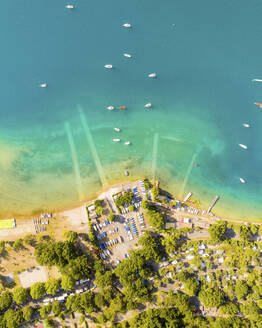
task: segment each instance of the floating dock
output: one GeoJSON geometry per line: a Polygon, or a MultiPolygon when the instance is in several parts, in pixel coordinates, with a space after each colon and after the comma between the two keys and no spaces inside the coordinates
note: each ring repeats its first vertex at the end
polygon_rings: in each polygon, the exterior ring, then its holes
{"type": "Polygon", "coordinates": [[[219,197],[217,194],[211,203],[208,209],[207,213],[210,213],[212,209],[220,197],[219,197]]]}
{"type": "Polygon", "coordinates": [[[190,191],[185,198],[183,202],[187,202],[192,195],[192,194],[190,191]]]}

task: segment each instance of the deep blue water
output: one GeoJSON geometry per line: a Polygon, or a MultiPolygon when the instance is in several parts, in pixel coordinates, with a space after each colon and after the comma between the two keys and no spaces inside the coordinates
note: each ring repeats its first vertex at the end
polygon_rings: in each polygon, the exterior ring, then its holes
{"type": "Polygon", "coordinates": [[[262,4],[259,0],[206,1],[188,1],[166,0],[163,4],[158,1],[120,0],[75,1],[27,0],[4,0],[0,14],[1,71],[0,80],[1,95],[0,100],[0,205],[2,214],[19,213],[28,213],[44,208],[60,208],[76,204],[110,184],[124,179],[123,170],[129,169],[131,177],[144,175],[159,178],[163,186],[168,186],[176,195],[181,196],[190,190],[205,205],[217,194],[222,195],[217,207],[217,213],[237,217],[258,217],[262,211],[260,203],[262,191],[262,163],[261,138],[262,113],[253,103],[262,101],[262,83],[251,82],[253,78],[262,78],[261,40],[262,28],[260,23],[262,4]],[[128,107],[126,111],[106,111],[108,105],[128,107]],[[151,80],[146,76],[153,71],[158,73],[157,79],[151,80]],[[146,111],[143,106],[150,101],[153,105],[152,109],[146,111]],[[104,70],[104,64],[113,64],[114,70],[104,70]],[[76,5],[74,11],[64,8],[69,3],[76,5]],[[130,30],[121,26],[126,22],[133,24],[130,30]],[[249,145],[247,151],[241,149],[237,143],[249,145]],[[125,58],[122,53],[132,53],[133,59],[125,58]],[[111,139],[121,137],[121,143],[114,143],[111,139]],[[112,128],[116,126],[122,129],[119,135],[112,128]],[[47,81],[48,87],[44,89],[38,86],[47,81]],[[239,177],[246,179],[247,184],[240,184],[239,177]],[[242,123],[250,123],[250,129],[242,127],[242,123]],[[133,142],[131,146],[123,146],[126,140],[133,142]],[[199,167],[192,166],[193,161],[199,162],[199,167]]]}

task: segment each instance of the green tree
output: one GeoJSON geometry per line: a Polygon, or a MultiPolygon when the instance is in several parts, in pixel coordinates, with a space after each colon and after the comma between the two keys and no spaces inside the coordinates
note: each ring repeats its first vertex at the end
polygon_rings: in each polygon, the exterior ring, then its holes
{"type": "Polygon", "coordinates": [[[150,208],[149,203],[147,200],[142,200],[141,205],[142,208],[146,210],[148,210],[150,208]]]}
{"type": "Polygon", "coordinates": [[[246,283],[246,282],[239,280],[236,283],[235,290],[236,296],[238,299],[242,299],[247,295],[248,291],[248,287],[246,283]]]}
{"type": "Polygon", "coordinates": [[[128,208],[129,212],[133,212],[135,209],[134,205],[130,205],[128,208]]]}
{"type": "Polygon", "coordinates": [[[221,314],[229,315],[233,315],[237,314],[239,309],[238,310],[238,306],[235,303],[231,302],[227,302],[227,303],[219,307],[219,310],[221,314]]]}
{"type": "Polygon", "coordinates": [[[39,299],[43,297],[45,293],[45,283],[39,282],[37,282],[33,284],[30,289],[30,294],[33,299],[39,299]]]}
{"type": "Polygon", "coordinates": [[[156,201],[159,195],[159,189],[158,188],[154,186],[151,190],[151,192],[153,196],[153,200],[156,201]]]}
{"type": "Polygon", "coordinates": [[[69,231],[65,230],[63,233],[63,237],[67,239],[69,242],[73,243],[77,240],[78,234],[74,231],[69,231]]]}
{"type": "Polygon", "coordinates": [[[111,222],[115,221],[116,217],[113,213],[112,209],[111,211],[110,209],[110,214],[108,218],[109,221],[111,222]]]}
{"type": "Polygon", "coordinates": [[[20,237],[20,239],[16,240],[13,245],[13,248],[17,250],[17,249],[21,249],[23,246],[23,241],[20,237]]]}
{"type": "Polygon", "coordinates": [[[0,296],[0,310],[3,310],[7,308],[11,305],[12,301],[12,294],[8,291],[3,291],[0,296]]]}
{"type": "Polygon", "coordinates": [[[181,243],[179,243],[182,236],[182,234],[180,230],[174,229],[171,234],[168,234],[164,236],[166,237],[162,240],[162,244],[166,247],[166,251],[168,254],[171,253],[175,252],[178,248],[180,244],[181,243]]]}
{"type": "Polygon", "coordinates": [[[75,279],[72,277],[67,275],[63,275],[62,277],[61,286],[63,289],[68,291],[72,289],[73,287],[74,289],[75,283],[75,279]]]}
{"type": "Polygon", "coordinates": [[[14,301],[18,304],[24,304],[26,302],[29,295],[29,293],[28,289],[27,289],[20,287],[16,287],[13,291],[13,297],[14,301]]]}
{"type": "Polygon", "coordinates": [[[88,313],[91,314],[94,310],[94,297],[93,293],[89,292],[84,292],[86,293],[81,294],[80,300],[80,304],[83,309],[88,313]]]}
{"type": "Polygon", "coordinates": [[[51,304],[47,304],[49,305],[45,305],[41,307],[39,311],[41,318],[47,318],[48,314],[51,312],[52,306],[51,304]]]}
{"type": "Polygon", "coordinates": [[[96,207],[96,211],[95,209],[97,215],[100,216],[104,215],[103,214],[103,207],[101,206],[96,207]]]}
{"type": "Polygon", "coordinates": [[[101,309],[102,307],[106,305],[105,299],[104,298],[102,294],[100,293],[96,293],[94,298],[94,302],[97,307],[97,308],[101,309]]]}
{"type": "Polygon", "coordinates": [[[23,319],[23,315],[21,311],[15,311],[11,309],[9,309],[5,312],[4,316],[4,320],[6,327],[7,328],[16,328],[22,323],[23,319]]]}
{"type": "Polygon", "coordinates": [[[103,288],[109,286],[111,286],[113,284],[114,280],[115,277],[113,272],[111,271],[107,271],[103,273],[97,272],[95,276],[96,278],[96,283],[99,288],[103,288]]]}
{"type": "Polygon", "coordinates": [[[164,228],[165,222],[164,217],[158,212],[152,209],[148,209],[146,212],[146,216],[149,220],[150,225],[154,228],[158,230],[162,230],[164,228]]]}
{"type": "Polygon", "coordinates": [[[189,280],[188,278],[184,284],[184,291],[190,296],[196,296],[199,288],[199,284],[196,278],[194,277],[190,277],[189,280]]]}
{"type": "Polygon", "coordinates": [[[31,319],[34,312],[34,310],[31,306],[27,306],[23,308],[22,311],[23,317],[25,321],[30,321],[30,319],[31,319]]]}
{"type": "Polygon", "coordinates": [[[75,259],[71,260],[65,269],[65,273],[67,273],[67,275],[71,276],[75,279],[84,279],[89,277],[91,273],[91,267],[86,255],[81,255],[83,256],[80,256],[75,259]]]}
{"type": "Polygon", "coordinates": [[[55,316],[57,316],[61,313],[62,309],[62,305],[59,301],[56,301],[52,302],[52,312],[53,312],[55,316]]]}
{"type": "Polygon", "coordinates": [[[29,234],[25,236],[24,239],[24,243],[31,246],[35,246],[36,240],[35,236],[31,234],[29,234]]]}
{"type": "Polygon", "coordinates": [[[46,281],[45,285],[46,293],[49,294],[54,295],[56,294],[58,290],[61,286],[60,280],[57,280],[53,278],[52,278],[47,281],[46,281]]]}
{"type": "Polygon", "coordinates": [[[164,256],[163,251],[161,248],[161,242],[163,245],[163,243],[160,237],[155,235],[151,232],[149,231],[145,231],[144,235],[139,239],[139,245],[143,246],[143,250],[142,253],[146,260],[153,260],[157,262],[159,262],[162,258],[164,256]]]}
{"type": "Polygon", "coordinates": [[[248,241],[252,240],[252,235],[250,229],[250,227],[245,225],[241,225],[240,228],[240,238],[244,241],[248,241]]]}
{"type": "Polygon", "coordinates": [[[216,224],[211,225],[209,229],[208,229],[212,242],[217,243],[224,241],[226,239],[227,223],[226,221],[220,221],[216,224]]]}
{"type": "Polygon", "coordinates": [[[199,292],[199,297],[202,304],[207,307],[216,307],[220,306],[223,302],[224,298],[224,296],[222,292],[216,289],[212,288],[207,288],[209,289],[201,289],[200,294],[199,292]]]}

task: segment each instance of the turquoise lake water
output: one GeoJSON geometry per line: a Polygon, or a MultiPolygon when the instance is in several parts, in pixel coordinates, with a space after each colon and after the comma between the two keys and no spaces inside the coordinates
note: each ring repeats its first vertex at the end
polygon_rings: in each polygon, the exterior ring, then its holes
{"type": "Polygon", "coordinates": [[[261,23],[262,3],[258,0],[182,1],[174,0],[156,1],[126,0],[66,1],[40,0],[36,1],[20,0],[3,0],[0,14],[1,69],[0,80],[0,211],[2,215],[34,213],[42,209],[59,209],[76,205],[110,185],[126,179],[123,171],[128,170],[131,178],[146,176],[160,180],[161,186],[169,188],[176,196],[183,197],[189,190],[206,207],[217,193],[221,198],[215,208],[217,214],[231,217],[256,219],[262,216],[262,148],[262,112],[253,102],[262,102],[262,83],[251,82],[255,78],[262,79],[262,28],[261,23]],[[127,106],[127,110],[108,111],[105,107],[110,106],[127,106]],[[151,79],[146,76],[153,72],[157,72],[157,79],[151,79]],[[64,8],[67,3],[75,5],[75,10],[64,8]],[[112,64],[115,69],[105,70],[104,64],[112,64]],[[132,23],[132,29],[122,27],[122,23],[132,23]],[[145,109],[144,105],[150,101],[153,105],[151,109],[145,109]],[[249,150],[240,149],[239,143],[247,145],[249,150]],[[131,53],[133,58],[125,58],[122,53],[131,53]],[[113,143],[112,138],[121,138],[121,143],[113,143]],[[38,87],[43,82],[49,83],[47,88],[38,87]],[[244,128],[241,123],[249,123],[251,128],[244,128]],[[239,183],[240,176],[246,180],[246,184],[239,183]],[[120,133],[113,131],[114,127],[122,128],[120,133]],[[131,141],[132,145],[125,146],[124,141],[131,141]],[[193,162],[199,162],[199,167],[192,166],[193,162]]]}

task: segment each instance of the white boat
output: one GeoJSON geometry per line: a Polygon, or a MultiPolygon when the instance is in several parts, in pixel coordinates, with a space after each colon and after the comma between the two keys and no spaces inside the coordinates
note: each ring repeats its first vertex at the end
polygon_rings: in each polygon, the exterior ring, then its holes
{"type": "Polygon", "coordinates": [[[40,87],[42,88],[46,88],[47,87],[47,83],[43,83],[39,85],[41,86],[40,87]]]}
{"type": "Polygon", "coordinates": [[[156,73],[150,73],[148,76],[148,77],[153,78],[155,78],[157,76],[156,73]]]}
{"type": "Polygon", "coordinates": [[[152,107],[152,103],[147,103],[144,107],[148,108],[152,107]]]}
{"type": "Polygon", "coordinates": [[[131,143],[132,142],[128,141],[123,144],[127,145],[130,145],[131,143]]]}
{"type": "Polygon", "coordinates": [[[133,56],[131,54],[125,53],[123,55],[128,58],[131,58],[133,56]]]}
{"type": "Polygon", "coordinates": [[[129,23],[125,23],[121,26],[128,28],[132,27],[131,26],[131,24],[129,23]]]}
{"type": "Polygon", "coordinates": [[[114,110],[114,106],[108,106],[107,109],[110,110],[114,110]]]}
{"type": "Polygon", "coordinates": [[[246,180],[242,178],[239,178],[241,183],[246,183],[246,180]]]}
{"type": "Polygon", "coordinates": [[[262,82],[262,79],[253,79],[252,82],[262,82]]]}
{"type": "Polygon", "coordinates": [[[251,126],[249,125],[250,124],[244,123],[242,125],[247,128],[249,128],[251,126]]]}
{"type": "Polygon", "coordinates": [[[247,146],[243,144],[239,144],[240,147],[244,149],[245,149],[249,148],[247,146]]]}
{"type": "Polygon", "coordinates": [[[120,142],[120,139],[113,139],[114,142],[120,142]]]}
{"type": "Polygon", "coordinates": [[[72,5],[66,5],[65,7],[68,9],[73,9],[75,7],[72,5]]]}
{"type": "Polygon", "coordinates": [[[120,128],[115,128],[113,129],[117,132],[120,132],[120,128]]]}
{"type": "Polygon", "coordinates": [[[108,69],[112,69],[114,67],[110,64],[107,64],[103,66],[108,69]]]}

